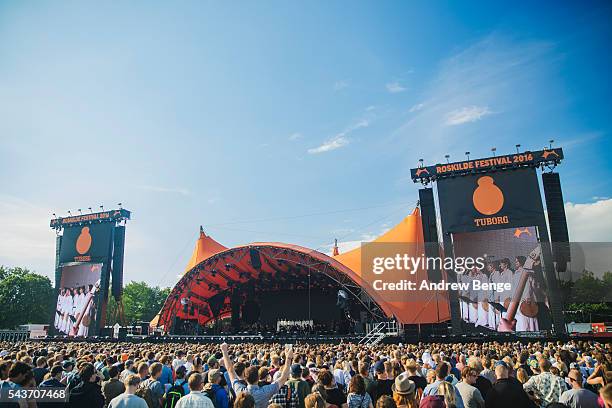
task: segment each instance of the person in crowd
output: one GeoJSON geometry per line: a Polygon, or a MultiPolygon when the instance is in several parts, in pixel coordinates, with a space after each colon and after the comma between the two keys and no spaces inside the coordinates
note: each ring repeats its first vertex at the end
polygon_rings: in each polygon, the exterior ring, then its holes
{"type": "Polygon", "coordinates": [[[489,390],[485,399],[485,408],[538,408],[528,396],[520,382],[514,378],[509,376],[509,369],[507,365],[504,361],[500,361],[495,364],[495,375],[497,379],[493,384],[492,388],[489,390]]]}
{"type": "MultiPolygon", "coordinates": [[[[449,363],[443,362],[438,364],[435,370],[435,381],[427,386],[424,390],[423,396],[434,395],[439,395],[438,388],[441,383],[444,382],[449,375],[449,363]]],[[[461,396],[458,391],[453,386],[453,390],[455,394],[455,404],[457,408],[464,408],[463,402],[461,396]]]]}
{"type": "Polygon", "coordinates": [[[214,368],[209,370],[207,374],[208,378],[208,382],[204,388],[204,392],[211,400],[216,408],[229,408],[229,399],[228,394],[224,387],[220,385],[223,377],[221,372],[218,368],[214,368]]]}
{"type": "Polygon", "coordinates": [[[79,381],[77,385],[70,389],[69,394],[69,406],[76,408],[84,407],[93,408],[103,408],[105,401],[101,389],[100,383],[101,379],[101,375],[96,370],[92,363],[84,363],[79,370],[79,381]]]}
{"type": "Polygon", "coordinates": [[[351,378],[348,389],[347,402],[348,408],[373,408],[372,400],[370,396],[366,391],[364,379],[361,375],[357,374],[351,378]]]}
{"type": "Polygon", "coordinates": [[[325,390],[327,395],[326,400],[329,404],[332,404],[341,408],[348,408],[346,401],[346,397],[344,393],[336,384],[332,373],[328,370],[323,369],[319,374],[318,379],[323,386],[325,390]]]}
{"type": "Polygon", "coordinates": [[[43,356],[41,356],[36,359],[36,366],[32,371],[37,385],[41,383],[42,382],[44,377],[49,371],[47,365],[47,359],[43,356]]]}
{"type": "MultiPolygon", "coordinates": [[[[327,405],[324,399],[321,394],[317,393],[312,393],[308,395],[307,395],[304,401],[305,408],[325,408],[328,406],[327,405]]],[[[267,407],[270,408],[270,406],[267,407]]]]}
{"type": "Polygon", "coordinates": [[[303,371],[301,365],[297,363],[293,363],[290,368],[290,377],[286,383],[294,393],[297,393],[298,399],[299,408],[304,408],[304,402],[307,395],[311,393],[311,388],[308,382],[302,379],[302,375],[303,371]]]}
{"type": "Polygon", "coordinates": [[[395,378],[392,388],[393,400],[398,408],[417,408],[418,404],[417,387],[415,382],[410,379],[412,377],[407,373],[402,373],[395,378]]]}
{"type": "Polygon", "coordinates": [[[213,402],[210,399],[202,390],[204,386],[204,382],[202,374],[196,372],[189,375],[188,382],[190,393],[179,400],[175,407],[178,408],[214,408],[213,402]]]}
{"type": "Polygon", "coordinates": [[[165,388],[173,383],[173,379],[172,361],[170,356],[164,354],[159,361],[162,365],[162,372],[159,379],[160,382],[165,388]]]}
{"type": "Polygon", "coordinates": [[[461,373],[462,380],[459,382],[455,386],[459,392],[463,401],[465,408],[484,408],[485,402],[479,390],[474,386],[479,375],[478,371],[469,366],[465,366],[461,373]]]}
{"type": "Polygon", "coordinates": [[[126,360],[124,364],[124,368],[121,372],[119,378],[120,382],[125,382],[125,380],[131,375],[136,374],[138,373],[134,371],[134,361],[130,359],[126,360]]]}
{"type": "Polygon", "coordinates": [[[154,405],[148,408],[161,408],[163,395],[164,395],[165,391],[164,387],[159,380],[161,376],[163,367],[161,363],[155,361],[149,368],[149,373],[150,377],[143,381],[141,386],[150,389],[151,399],[153,404],[154,405]]]}
{"type": "Polygon", "coordinates": [[[516,370],[516,377],[518,381],[522,384],[524,384],[528,381],[529,377],[526,370],[524,368],[520,367],[517,369],[516,370]]]}
{"type": "MultiPolygon", "coordinates": [[[[482,361],[486,359],[480,359],[476,356],[472,356],[468,358],[468,366],[473,370],[478,373],[478,375],[473,385],[473,386],[478,389],[483,399],[487,399],[486,398],[488,392],[492,387],[492,383],[488,378],[494,378],[494,372],[489,373],[492,375],[484,376],[485,370],[482,361]]],[[[485,362],[489,364],[491,360],[487,358],[485,362]]]]}
{"type": "Polygon", "coordinates": [[[63,371],[62,365],[54,365],[50,370],[48,378],[41,382],[39,386],[42,388],[65,388],[65,384],[61,382],[63,371]]]}
{"type": "Polygon", "coordinates": [[[138,366],[137,373],[140,377],[142,382],[147,379],[148,379],[149,375],[149,367],[147,363],[145,362],[141,362],[138,366]]]}
{"type": "Polygon", "coordinates": [[[437,394],[444,397],[444,401],[447,408],[457,408],[457,400],[456,396],[455,389],[452,384],[446,381],[443,381],[439,383],[437,394]]]}
{"type": "Polygon", "coordinates": [[[187,378],[186,367],[184,365],[177,367],[176,374],[176,380],[175,380],[173,385],[178,386],[183,388],[183,395],[185,395],[189,394],[190,390],[188,384],[187,378]]]}
{"type": "Polygon", "coordinates": [[[105,402],[106,405],[110,404],[110,401],[125,391],[125,385],[119,379],[119,369],[115,366],[111,366],[108,371],[109,375],[109,379],[103,382],[102,383],[102,392],[104,396],[105,402]]]}
{"type": "Polygon", "coordinates": [[[603,387],[600,391],[600,396],[601,402],[600,406],[603,406],[603,408],[612,408],[612,383],[610,383],[603,387]]]}
{"type": "Polygon", "coordinates": [[[540,373],[531,377],[523,386],[526,392],[532,392],[535,398],[545,406],[554,402],[558,402],[562,394],[566,389],[565,383],[562,378],[559,377],[550,372],[552,365],[549,359],[541,357],[538,362],[538,366],[540,373]]]}
{"type": "Polygon", "coordinates": [[[564,392],[559,399],[560,402],[566,405],[570,408],[597,408],[599,407],[597,394],[584,388],[583,387],[583,378],[579,369],[573,369],[568,372],[568,377],[572,388],[564,392]]]}
{"type": "Polygon", "coordinates": [[[234,407],[232,408],[255,408],[255,399],[250,393],[244,392],[238,395],[235,402],[234,403],[234,407]]]}
{"type": "Polygon", "coordinates": [[[262,387],[258,387],[258,368],[254,365],[245,370],[245,378],[247,386],[240,382],[235,372],[233,362],[228,353],[228,345],[224,342],[221,347],[224,363],[230,377],[232,387],[237,395],[241,392],[246,391],[254,397],[256,408],[266,408],[268,402],[272,395],[276,394],[289,378],[290,366],[293,356],[293,348],[287,347],[285,351],[285,363],[283,369],[279,378],[269,385],[262,387]]]}
{"type": "Polygon", "coordinates": [[[141,382],[141,378],[136,374],[129,374],[123,382],[125,388],[125,392],[113,398],[109,403],[108,408],[148,408],[146,401],[135,394],[141,382]]]}
{"type": "Polygon", "coordinates": [[[385,370],[384,363],[381,359],[374,364],[374,372],[375,376],[374,380],[370,383],[370,387],[367,390],[373,402],[375,402],[383,395],[392,396],[392,390],[393,380],[387,378],[387,375],[385,370]]]}

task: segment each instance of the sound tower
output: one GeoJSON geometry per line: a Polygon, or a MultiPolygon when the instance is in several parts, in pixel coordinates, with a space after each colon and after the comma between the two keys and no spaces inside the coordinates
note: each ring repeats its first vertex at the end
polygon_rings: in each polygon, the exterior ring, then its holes
{"type": "Polygon", "coordinates": [[[113,259],[112,276],[112,285],[111,292],[114,298],[118,301],[120,300],[122,294],[123,284],[123,271],[124,255],[125,233],[125,226],[115,226],[113,259]]]}
{"type": "MultiPolygon", "coordinates": [[[[440,254],[439,249],[437,227],[435,206],[432,188],[424,188],[419,190],[419,203],[421,211],[422,225],[425,247],[425,256],[429,258],[438,257],[440,254]]],[[[436,262],[433,262],[430,268],[428,268],[428,279],[433,282],[440,282],[442,276],[441,271],[436,262]]]]}
{"type": "Polygon", "coordinates": [[[567,263],[570,261],[570,250],[568,230],[560,181],[559,173],[549,172],[542,174],[542,179],[548,217],[548,221],[550,233],[550,240],[552,244],[553,259],[556,264],[558,272],[566,272],[567,263]]]}

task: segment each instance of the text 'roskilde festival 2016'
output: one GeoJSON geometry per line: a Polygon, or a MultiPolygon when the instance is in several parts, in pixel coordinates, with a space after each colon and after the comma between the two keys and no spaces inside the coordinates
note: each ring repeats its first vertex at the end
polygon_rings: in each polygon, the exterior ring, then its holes
{"type": "Polygon", "coordinates": [[[416,257],[399,253],[394,256],[384,257],[373,257],[371,270],[374,275],[381,276],[386,272],[393,271],[395,280],[387,281],[380,279],[374,279],[371,284],[376,291],[446,291],[450,290],[494,291],[501,293],[512,290],[512,284],[507,282],[499,283],[489,283],[476,280],[469,282],[450,282],[446,281],[432,282],[424,278],[420,282],[408,279],[397,279],[398,272],[414,276],[420,269],[424,270],[434,268],[449,270],[453,270],[458,274],[462,274],[474,268],[482,269],[485,265],[485,259],[481,257],[458,257],[454,258],[448,257],[427,257],[423,255],[416,257]]]}

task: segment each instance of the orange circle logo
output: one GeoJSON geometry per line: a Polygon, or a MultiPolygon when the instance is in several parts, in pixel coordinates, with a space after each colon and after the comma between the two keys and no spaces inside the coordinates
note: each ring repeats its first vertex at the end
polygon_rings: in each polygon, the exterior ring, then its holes
{"type": "Polygon", "coordinates": [[[81,255],[86,254],[89,250],[91,246],[92,242],[92,237],[89,231],[89,227],[83,227],[79,236],[76,242],[76,251],[81,255]]]}
{"type": "Polygon", "coordinates": [[[473,193],[473,203],[476,210],[485,215],[493,215],[500,211],[504,203],[504,195],[500,188],[494,184],[494,179],[490,176],[482,176],[477,181],[478,186],[473,193]]]}

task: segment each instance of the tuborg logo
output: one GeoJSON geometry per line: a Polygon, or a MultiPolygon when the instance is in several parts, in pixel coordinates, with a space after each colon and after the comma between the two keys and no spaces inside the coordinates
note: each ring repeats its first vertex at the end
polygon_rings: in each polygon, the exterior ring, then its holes
{"type": "Polygon", "coordinates": [[[482,214],[487,215],[493,215],[500,211],[504,203],[504,195],[500,188],[494,184],[494,179],[490,176],[482,176],[477,181],[478,186],[473,193],[473,204],[476,210],[482,214]]]}
{"type": "Polygon", "coordinates": [[[92,237],[90,234],[89,227],[83,227],[79,236],[76,241],[76,250],[81,256],[87,253],[91,247],[92,241],[92,237]]]}
{"type": "Polygon", "coordinates": [[[474,208],[480,213],[488,217],[480,218],[475,218],[474,221],[476,227],[486,227],[494,225],[506,224],[510,223],[508,215],[497,216],[491,217],[491,215],[497,214],[502,208],[504,204],[504,195],[501,189],[495,184],[495,180],[490,176],[481,176],[477,181],[478,185],[474,191],[472,198],[474,208]]]}

